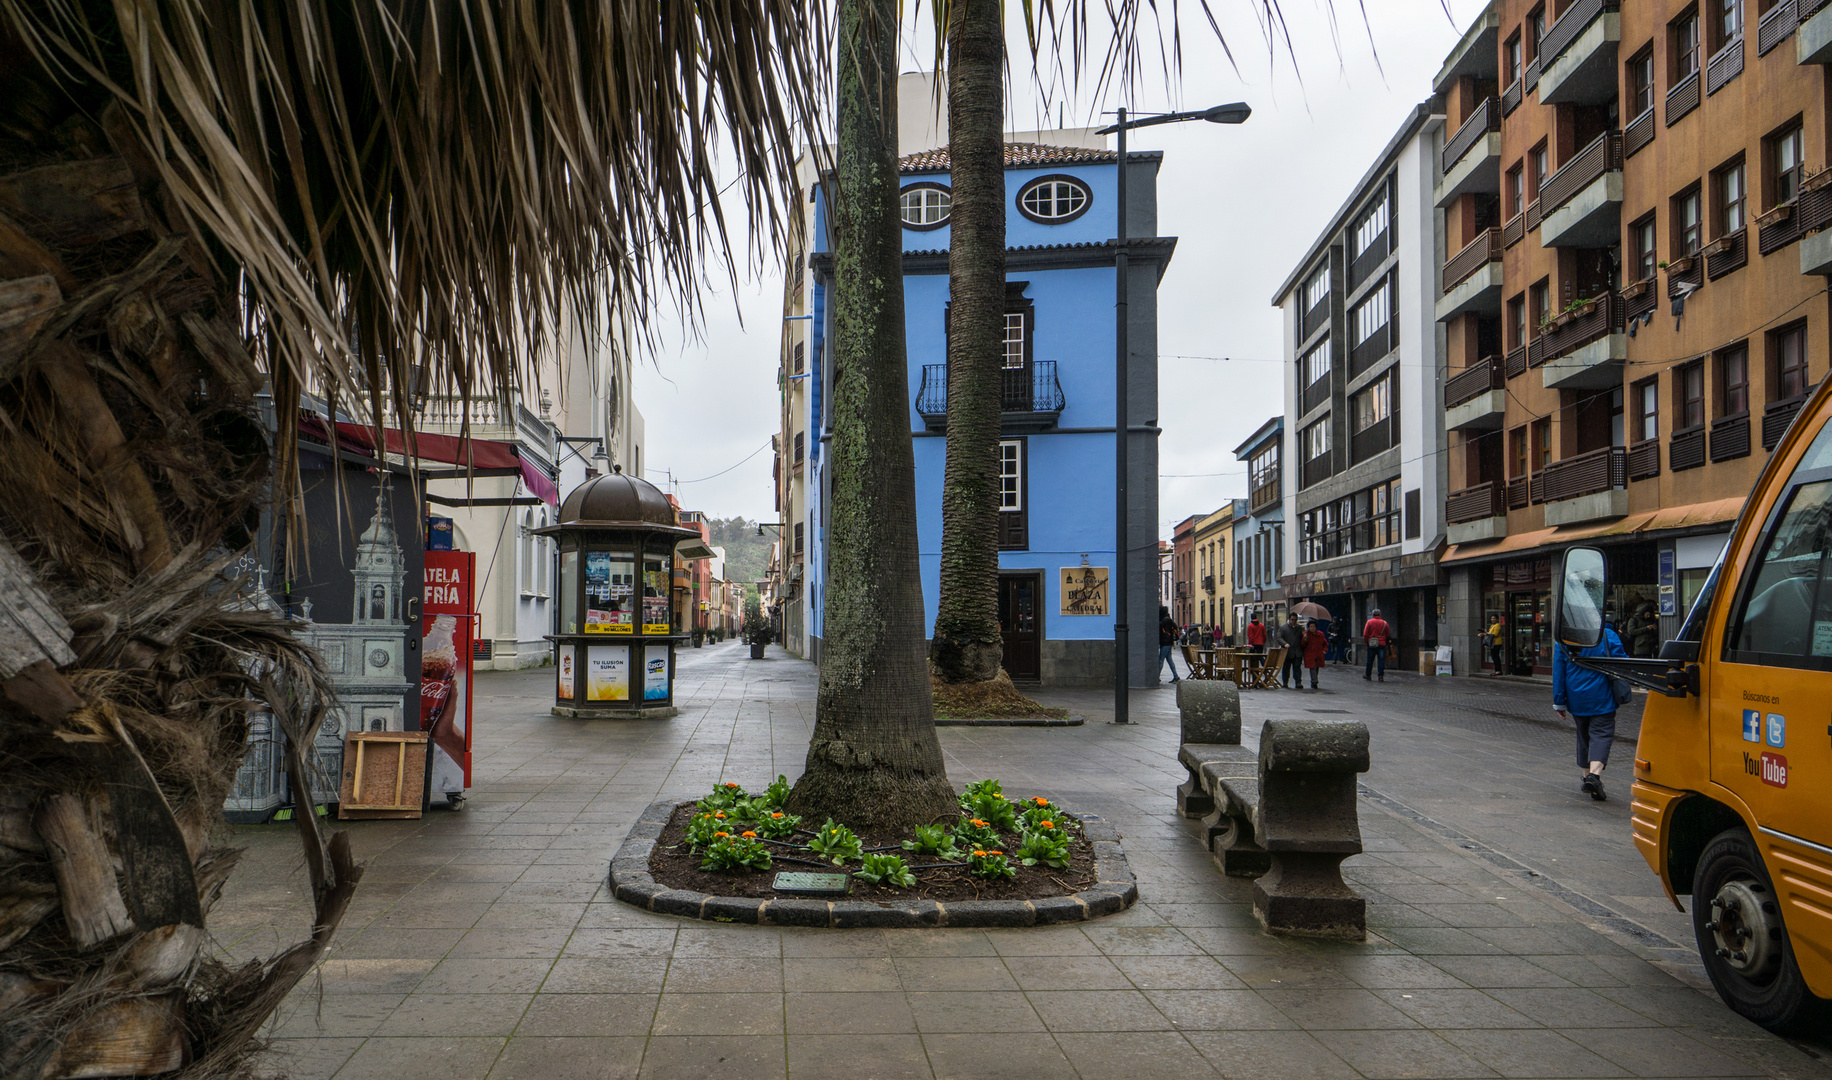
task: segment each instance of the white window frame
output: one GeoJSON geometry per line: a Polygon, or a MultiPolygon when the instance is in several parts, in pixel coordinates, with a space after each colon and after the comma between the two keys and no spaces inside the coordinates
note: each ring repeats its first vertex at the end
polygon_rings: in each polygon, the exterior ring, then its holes
{"type": "Polygon", "coordinates": [[[1028,313],[1022,310],[1004,312],[1003,367],[1007,370],[1022,369],[1025,365],[1026,346],[1029,327],[1028,313]]]}
{"type": "Polygon", "coordinates": [[[1001,493],[1000,512],[1022,512],[1024,508],[1024,446],[1022,440],[1001,440],[999,445],[1000,453],[1000,481],[1001,493]]]}
{"type": "Polygon", "coordinates": [[[1356,306],[1352,314],[1353,345],[1358,346],[1368,340],[1376,333],[1388,325],[1391,317],[1391,279],[1384,281],[1356,306]]]}
{"type": "Polygon", "coordinates": [[[1019,204],[1026,214],[1039,221],[1050,223],[1065,221],[1076,217],[1087,210],[1093,195],[1085,183],[1072,177],[1057,176],[1039,179],[1026,186],[1019,194],[1019,204]]]}
{"type": "Polygon", "coordinates": [[[1315,347],[1304,355],[1300,361],[1304,381],[1303,386],[1307,388],[1330,374],[1333,362],[1329,347],[1329,339],[1327,334],[1315,347]]]}
{"type": "Polygon", "coordinates": [[[942,186],[911,185],[900,192],[900,218],[903,224],[922,228],[935,227],[947,222],[951,215],[951,190],[942,186]]]}

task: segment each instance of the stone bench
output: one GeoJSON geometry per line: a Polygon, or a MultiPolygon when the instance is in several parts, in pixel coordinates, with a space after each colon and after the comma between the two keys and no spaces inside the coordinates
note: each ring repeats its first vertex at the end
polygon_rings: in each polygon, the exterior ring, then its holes
{"type": "Polygon", "coordinates": [[[1238,692],[1230,683],[1180,683],[1179,704],[1183,723],[1179,759],[1190,775],[1178,790],[1179,813],[1205,822],[1207,844],[1217,864],[1227,875],[1254,878],[1255,914],[1271,932],[1360,940],[1366,938],[1365,901],[1342,881],[1340,862],[1362,850],[1356,799],[1356,775],[1369,767],[1368,735],[1364,724],[1271,719],[1262,726],[1259,754],[1241,748],[1238,692]]]}

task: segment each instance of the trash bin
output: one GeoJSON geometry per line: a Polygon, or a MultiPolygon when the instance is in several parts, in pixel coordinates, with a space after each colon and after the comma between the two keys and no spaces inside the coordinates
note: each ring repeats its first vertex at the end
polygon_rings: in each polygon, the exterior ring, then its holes
{"type": "Polygon", "coordinates": [[[1453,674],[1453,646],[1442,645],[1435,649],[1435,674],[1439,676],[1449,676],[1453,674]]]}

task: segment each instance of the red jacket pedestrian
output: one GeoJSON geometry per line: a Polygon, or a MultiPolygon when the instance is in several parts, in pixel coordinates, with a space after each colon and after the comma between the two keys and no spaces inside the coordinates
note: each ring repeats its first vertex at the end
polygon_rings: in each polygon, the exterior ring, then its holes
{"type": "Polygon", "coordinates": [[[1390,628],[1388,623],[1376,613],[1366,621],[1363,631],[1364,642],[1372,648],[1384,648],[1390,640],[1390,628]]]}
{"type": "Polygon", "coordinates": [[[1267,629],[1265,625],[1255,615],[1245,631],[1248,645],[1255,648],[1263,648],[1267,640],[1267,629]]]}
{"type": "Polygon", "coordinates": [[[1303,638],[1303,655],[1305,667],[1315,669],[1324,666],[1326,656],[1329,649],[1329,641],[1327,636],[1319,630],[1313,621],[1305,632],[1303,638]]]}

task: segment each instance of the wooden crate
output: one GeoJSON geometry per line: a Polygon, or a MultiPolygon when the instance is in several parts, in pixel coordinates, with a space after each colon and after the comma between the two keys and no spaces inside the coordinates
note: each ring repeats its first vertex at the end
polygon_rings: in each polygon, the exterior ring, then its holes
{"type": "Polygon", "coordinates": [[[428,732],[357,732],[348,735],[345,742],[339,811],[339,819],[398,818],[420,818],[424,800],[428,746],[428,732]]]}

